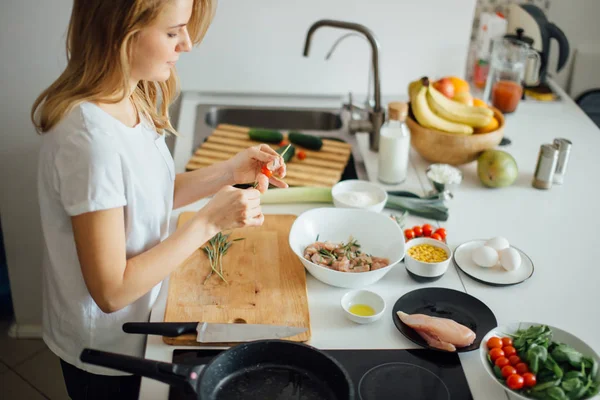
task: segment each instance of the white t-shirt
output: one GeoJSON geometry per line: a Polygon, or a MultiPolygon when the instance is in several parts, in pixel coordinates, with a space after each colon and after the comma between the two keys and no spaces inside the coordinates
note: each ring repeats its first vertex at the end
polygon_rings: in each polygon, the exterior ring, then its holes
{"type": "Polygon", "coordinates": [[[126,373],[82,363],[78,358],[85,347],[140,357],[144,355],[145,335],[127,334],[122,331],[122,323],[148,321],[149,315],[160,289],[161,283],[130,305],[114,313],[106,314],[96,305],[85,284],[78,259],[70,217],[87,212],[124,206],[124,228],[126,236],[126,254],[128,259],[148,250],[158,244],[168,236],[170,216],[172,212],[175,174],[173,160],[163,137],[145,120],[131,129],[92,103],[83,103],[72,111],[51,131],[43,134],[39,158],[38,191],[45,246],[43,265],[43,339],[50,349],[58,356],[76,367],[96,374],[113,375],[127,375],[126,373]]]}

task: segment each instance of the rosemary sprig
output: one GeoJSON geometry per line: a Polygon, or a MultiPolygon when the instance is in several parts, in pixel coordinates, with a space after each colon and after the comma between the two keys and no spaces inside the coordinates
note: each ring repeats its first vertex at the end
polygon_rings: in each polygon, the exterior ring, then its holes
{"type": "Polygon", "coordinates": [[[332,253],[332,252],[326,249],[320,249],[319,252],[322,256],[328,257],[333,259],[337,259],[336,255],[332,253]]]}
{"type": "Polygon", "coordinates": [[[211,268],[211,270],[205,279],[203,285],[207,282],[214,272],[226,283],[228,283],[223,274],[223,268],[222,259],[227,253],[233,242],[245,239],[244,238],[240,238],[229,241],[230,234],[225,235],[219,232],[209,240],[208,244],[201,249],[207,254],[211,268]]]}

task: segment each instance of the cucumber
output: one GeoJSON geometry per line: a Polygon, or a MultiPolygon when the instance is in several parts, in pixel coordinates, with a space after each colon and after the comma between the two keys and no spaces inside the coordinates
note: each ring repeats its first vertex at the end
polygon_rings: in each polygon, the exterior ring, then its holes
{"type": "MultiPolygon", "coordinates": [[[[287,163],[291,160],[295,153],[295,148],[293,145],[289,145],[289,148],[285,153],[283,156],[284,162],[287,163]]],[[[288,146],[288,145],[284,145],[286,146],[282,146],[276,150],[277,153],[281,155],[285,150],[288,146]]]]}
{"type": "Polygon", "coordinates": [[[272,130],[251,128],[248,133],[251,140],[257,141],[263,143],[279,143],[283,140],[283,136],[280,131],[272,130]]]}
{"type": "Polygon", "coordinates": [[[313,150],[320,150],[323,145],[321,138],[311,135],[304,134],[299,132],[292,131],[288,133],[288,138],[290,142],[302,147],[313,150]]]}

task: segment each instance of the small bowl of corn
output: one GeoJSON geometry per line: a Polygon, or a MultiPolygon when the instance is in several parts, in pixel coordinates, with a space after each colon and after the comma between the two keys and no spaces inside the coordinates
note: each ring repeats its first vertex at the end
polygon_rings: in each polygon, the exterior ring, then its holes
{"type": "Polygon", "coordinates": [[[430,282],[438,280],[444,275],[448,268],[452,256],[452,252],[446,244],[438,240],[425,237],[412,239],[406,243],[406,250],[404,262],[408,274],[415,280],[419,282],[430,282]]]}

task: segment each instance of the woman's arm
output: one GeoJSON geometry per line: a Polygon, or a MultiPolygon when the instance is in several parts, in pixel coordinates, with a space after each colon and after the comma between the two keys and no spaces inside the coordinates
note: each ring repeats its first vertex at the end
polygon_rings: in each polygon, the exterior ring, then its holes
{"type": "Polygon", "coordinates": [[[217,193],[214,198],[193,217],[164,241],[147,251],[129,259],[126,258],[126,239],[124,229],[124,215],[122,207],[85,213],[71,218],[78,257],[85,283],[92,297],[100,309],[106,313],[112,313],[129,305],[148,292],[166,277],[204,243],[220,231],[237,227],[261,225],[264,219],[260,206],[260,192],[253,189],[241,190],[230,187],[226,187],[217,193]]]}
{"type": "Polygon", "coordinates": [[[197,170],[177,174],[175,180],[173,210],[192,203],[202,198],[213,195],[224,186],[234,184],[233,172],[230,167],[227,161],[213,164],[207,167],[201,168],[197,170]]]}

